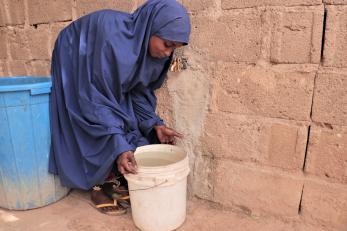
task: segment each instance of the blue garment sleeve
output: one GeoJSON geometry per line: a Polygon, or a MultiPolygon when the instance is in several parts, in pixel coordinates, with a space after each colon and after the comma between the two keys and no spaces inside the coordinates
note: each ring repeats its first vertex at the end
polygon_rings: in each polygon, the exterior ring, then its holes
{"type": "Polygon", "coordinates": [[[115,153],[117,157],[121,154],[128,151],[135,151],[136,147],[134,145],[130,144],[129,143],[126,139],[124,135],[118,134],[114,134],[113,137],[115,144],[114,153],[115,153]]]}
{"type": "Polygon", "coordinates": [[[155,111],[156,109],[156,102],[157,100],[153,90],[152,90],[145,88],[146,89],[135,90],[131,92],[132,101],[133,105],[134,112],[137,119],[140,131],[145,135],[143,136],[148,136],[152,130],[155,125],[164,125],[164,121],[157,115],[155,111]]]}

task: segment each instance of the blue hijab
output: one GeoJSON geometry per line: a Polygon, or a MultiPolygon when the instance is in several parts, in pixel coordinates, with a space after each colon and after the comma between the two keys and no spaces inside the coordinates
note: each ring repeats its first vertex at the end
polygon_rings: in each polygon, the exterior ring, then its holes
{"type": "Polygon", "coordinates": [[[156,114],[156,98],[153,91],[162,85],[172,57],[160,59],[151,57],[148,50],[150,36],[155,35],[164,39],[188,44],[190,29],[189,17],[184,7],[174,0],[149,0],[132,14],[111,10],[98,11],[85,16],[73,22],[60,33],[56,41],[52,57],[51,75],[53,83],[51,97],[51,120],[52,140],[49,167],[51,173],[59,175],[63,185],[72,188],[89,189],[96,184],[101,184],[108,175],[117,156],[126,151],[133,150],[140,146],[155,142],[155,133],[152,126],[164,123],[156,114]]]}

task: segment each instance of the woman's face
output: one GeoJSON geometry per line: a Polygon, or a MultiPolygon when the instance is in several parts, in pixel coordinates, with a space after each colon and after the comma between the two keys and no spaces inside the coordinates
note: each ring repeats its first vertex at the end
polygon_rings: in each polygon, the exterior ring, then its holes
{"type": "Polygon", "coordinates": [[[154,35],[152,36],[151,37],[149,43],[149,52],[152,57],[157,58],[163,58],[168,57],[171,55],[175,48],[181,47],[183,44],[179,42],[175,42],[162,39],[159,37],[154,35]]]}

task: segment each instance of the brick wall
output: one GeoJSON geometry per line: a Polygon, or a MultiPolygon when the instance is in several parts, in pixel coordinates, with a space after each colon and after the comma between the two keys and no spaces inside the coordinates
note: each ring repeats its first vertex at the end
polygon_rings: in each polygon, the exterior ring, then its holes
{"type": "MultiPolygon", "coordinates": [[[[188,59],[188,68],[180,73],[171,73],[163,87],[157,92],[159,100],[158,112],[169,124],[185,134],[185,139],[179,142],[189,154],[191,169],[189,189],[191,196],[196,196],[253,216],[273,216],[284,221],[292,220],[314,224],[320,229],[346,231],[347,227],[347,34],[347,0],[181,0],[190,12],[192,24],[191,44],[179,53],[188,59]]],[[[33,75],[49,75],[50,58],[53,45],[58,32],[73,20],[91,11],[104,8],[111,8],[131,12],[145,1],[139,0],[60,0],[0,0],[0,76],[33,75]]]]}

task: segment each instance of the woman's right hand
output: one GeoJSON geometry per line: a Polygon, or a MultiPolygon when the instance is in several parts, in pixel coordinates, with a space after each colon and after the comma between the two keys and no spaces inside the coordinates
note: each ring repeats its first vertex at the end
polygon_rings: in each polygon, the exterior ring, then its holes
{"type": "Polygon", "coordinates": [[[157,125],[159,126],[154,126],[157,136],[161,144],[170,144],[175,145],[176,143],[176,137],[179,138],[183,138],[183,135],[170,128],[169,128],[164,125],[157,125]]]}
{"type": "Polygon", "coordinates": [[[117,162],[118,171],[122,174],[127,174],[131,173],[136,174],[137,172],[137,164],[134,156],[134,152],[132,151],[128,151],[119,155],[116,162],[117,162]]]}

